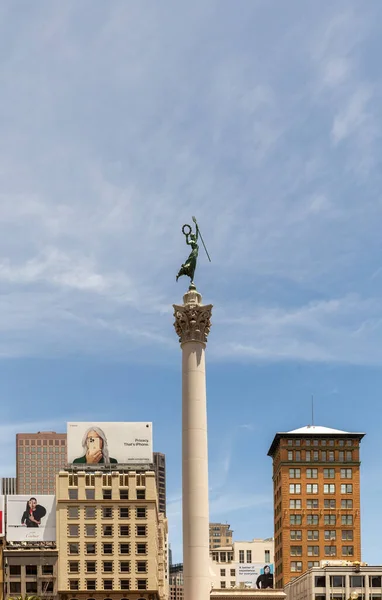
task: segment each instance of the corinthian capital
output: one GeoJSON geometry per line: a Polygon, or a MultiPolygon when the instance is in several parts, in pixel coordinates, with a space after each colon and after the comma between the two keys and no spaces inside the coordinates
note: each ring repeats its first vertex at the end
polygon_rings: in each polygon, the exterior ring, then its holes
{"type": "Polygon", "coordinates": [[[202,297],[197,291],[191,289],[183,297],[184,305],[174,305],[174,315],[175,319],[174,326],[177,335],[181,344],[191,341],[197,341],[206,344],[211,325],[211,317],[212,305],[204,305],[201,303],[202,297]]]}

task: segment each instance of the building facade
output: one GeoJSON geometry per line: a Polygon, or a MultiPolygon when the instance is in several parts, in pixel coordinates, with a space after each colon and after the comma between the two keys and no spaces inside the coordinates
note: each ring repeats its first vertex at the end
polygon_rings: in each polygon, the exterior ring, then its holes
{"type": "MultiPolygon", "coordinates": [[[[350,598],[362,600],[382,600],[382,566],[373,567],[357,563],[348,563],[346,566],[346,561],[338,561],[338,563],[343,562],[343,565],[337,564],[331,564],[329,560],[328,565],[311,569],[288,583],[285,587],[285,592],[288,600],[346,600],[350,598]]],[[[325,561],[321,562],[325,565],[325,561]]]]}
{"type": "Polygon", "coordinates": [[[157,489],[159,506],[159,510],[166,516],[166,461],[165,454],[157,452],[153,452],[153,459],[155,474],[157,489]]]}
{"type": "Polygon", "coordinates": [[[0,479],[1,486],[1,490],[0,494],[5,496],[8,495],[13,495],[17,494],[17,482],[16,477],[4,477],[0,479]]]}
{"type": "Polygon", "coordinates": [[[6,599],[22,596],[31,596],[36,595],[45,600],[55,600],[58,598],[57,591],[57,570],[58,554],[56,549],[51,548],[40,545],[26,547],[21,544],[10,543],[4,549],[3,553],[4,575],[4,583],[3,587],[6,599]]]}
{"type": "Polygon", "coordinates": [[[180,564],[171,565],[169,572],[169,596],[170,600],[183,600],[184,596],[184,590],[183,567],[183,563],[178,563],[180,564]]]}
{"type": "Polygon", "coordinates": [[[209,523],[209,547],[210,553],[215,549],[220,547],[232,545],[233,541],[233,532],[230,528],[230,525],[226,523],[209,523]]]}
{"type": "Polygon", "coordinates": [[[58,581],[59,595],[67,598],[103,600],[106,596],[111,600],[125,598],[132,600],[168,600],[167,559],[167,521],[159,509],[154,471],[95,472],[75,471],[60,471],[57,477],[57,537],[59,550],[58,581]]]}
{"type": "Polygon", "coordinates": [[[350,433],[325,427],[308,426],[289,432],[277,433],[270,447],[268,454],[273,460],[275,563],[275,586],[281,588],[301,573],[313,567],[319,566],[321,560],[348,560],[361,561],[360,520],[360,444],[364,433],[350,433]]]}
{"type": "Polygon", "coordinates": [[[55,489],[56,475],[60,469],[65,467],[67,458],[66,433],[46,432],[39,432],[37,433],[20,433],[16,434],[16,468],[17,490],[17,494],[55,494],[55,489]]]}

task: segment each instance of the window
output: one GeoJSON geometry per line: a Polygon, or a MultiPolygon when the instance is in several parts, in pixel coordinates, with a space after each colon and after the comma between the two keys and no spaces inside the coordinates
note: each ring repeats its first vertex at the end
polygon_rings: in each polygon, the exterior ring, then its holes
{"type": "Polygon", "coordinates": [[[119,515],[120,519],[128,519],[129,517],[129,507],[120,507],[119,510],[119,515]]]}
{"type": "Polygon", "coordinates": [[[136,498],[141,500],[145,500],[146,498],[146,490],[144,489],[137,489],[136,492],[136,498]]]}
{"type": "Polygon", "coordinates": [[[244,563],[244,550],[239,550],[239,563],[244,563]]]}
{"type": "Polygon", "coordinates": [[[21,582],[10,582],[10,593],[15,594],[21,594],[21,582]]]}
{"type": "Polygon", "coordinates": [[[130,588],[130,580],[128,579],[120,579],[120,589],[123,590],[129,590],[130,588]]]}
{"type": "Polygon", "coordinates": [[[306,471],[306,477],[308,478],[317,479],[318,477],[318,469],[314,468],[308,468],[306,471]]]}
{"type": "Polygon", "coordinates": [[[335,525],[336,523],[336,516],[332,514],[328,514],[330,515],[324,515],[324,524],[327,525],[335,525]]]}
{"type": "Polygon", "coordinates": [[[246,553],[246,562],[248,563],[252,563],[252,552],[251,550],[247,550],[246,553]]]}
{"type": "Polygon", "coordinates": [[[302,570],[302,562],[300,561],[291,561],[290,566],[291,564],[291,572],[301,572],[302,570]]]}
{"type": "Polygon", "coordinates": [[[342,546],[342,555],[345,556],[353,556],[354,554],[354,547],[352,546],[342,546]]]}
{"type": "Polygon", "coordinates": [[[324,463],[326,461],[327,457],[327,452],[325,451],[321,451],[321,459],[324,463]]]}
{"type": "Polygon", "coordinates": [[[306,504],[307,508],[312,509],[317,509],[319,505],[319,503],[318,499],[307,499],[306,504]]]}
{"type": "Polygon", "coordinates": [[[329,479],[327,478],[334,479],[335,477],[335,469],[333,468],[324,469],[324,478],[329,479]]]}
{"type": "Polygon", "coordinates": [[[78,519],[79,517],[79,507],[70,506],[68,509],[68,519],[78,519]]]}
{"type": "Polygon", "coordinates": [[[136,507],[136,518],[139,519],[143,519],[147,518],[147,514],[146,507],[136,507]]]}
{"type": "Polygon", "coordinates": [[[79,571],[79,562],[77,561],[69,561],[69,573],[78,573],[79,571]]]}
{"type": "Polygon", "coordinates": [[[147,561],[137,561],[136,564],[136,569],[137,573],[146,573],[147,571],[147,561]]]}
{"type": "Polygon", "coordinates": [[[105,536],[109,537],[113,536],[113,526],[111,525],[102,525],[102,535],[105,536]]]}
{"type": "Polygon", "coordinates": [[[310,494],[317,494],[318,492],[318,484],[306,484],[306,492],[310,494]]]}
{"type": "Polygon", "coordinates": [[[69,525],[68,528],[68,532],[70,537],[78,537],[79,535],[79,526],[77,525],[69,525]]]}
{"type": "Polygon", "coordinates": [[[308,452],[308,449],[305,453],[305,458],[306,462],[310,462],[311,460],[311,451],[309,450],[308,452]]]}
{"type": "Polygon", "coordinates": [[[225,577],[226,573],[226,570],[224,569],[220,569],[220,575],[221,577],[225,577]]]}
{"type": "Polygon", "coordinates": [[[334,494],[335,492],[335,484],[324,484],[324,494],[334,494]]]}
{"type": "Polygon", "coordinates": [[[369,579],[369,583],[371,588],[381,588],[382,586],[382,577],[380,576],[376,576],[372,575],[369,579]]]}
{"type": "Polygon", "coordinates": [[[27,594],[37,594],[37,581],[35,582],[26,582],[26,590],[27,594]]]}
{"type": "Polygon", "coordinates": [[[353,525],[353,516],[351,515],[342,515],[341,518],[341,524],[344,525],[353,525]]]}
{"type": "MultiPolygon", "coordinates": [[[[293,540],[302,540],[302,530],[290,530],[290,539],[293,540]]],[[[267,560],[264,561],[266,562],[270,562],[269,559],[267,560]]]]}
{"type": "Polygon", "coordinates": [[[326,587],[326,580],[325,576],[315,576],[315,587],[326,587]]]}
{"type": "Polygon", "coordinates": [[[103,488],[102,490],[102,494],[103,500],[111,500],[112,498],[112,491],[111,489],[103,488]]]}
{"type": "Polygon", "coordinates": [[[25,570],[26,568],[26,576],[37,576],[37,565],[26,565],[25,570]]]}
{"type": "Polygon", "coordinates": [[[88,519],[95,519],[96,517],[96,507],[92,506],[93,507],[85,507],[85,518],[88,519]]]}
{"type": "Polygon", "coordinates": [[[346,451],[346,461],[351,462],[352,460],[352,451],[346,451]]]}
{"type": "Polygon", "coordinates": [[[102,516],[104,519],[108,519],[113,517],[113,508],[111,507],[103,507],[102,510],[102,516]]]}
{"type": "Polygon", "coordinates": [[[327,444],[326,438],[325,440],[321,440],[321,446],[325,447],[327,444]]]}
{"type": "Polygon", "coordinates": [[[95,590],[96,588],[96,580],[90,579],[89,578],[86,582],[86,589],[89,590],[95,590]]]}
{"type": "Polygon", "coordinates": [[[146,537],[147,533],[147,526],[145,525],[137,525],[136,528],[136,533],[137,537],[146,537]]]}
{"type": "Polygon", "coordinates": [[[111,543],[104,543],[102,544],[103,550],[103,554],[113,554],[113,544],[111,543]]]}
{"type": "Polygon", "coordinates": [[[42,565],[42,575],[53,575],[53,565],[42,565]]]}
{"type": "Polygon", "coordinates": [[[287,442],[288,446],[292,446],[293,444],[293,440],[289,439],[288,440],[287,442]]]}
{"type": "Polygon", "coordinates": [[[86,572],[89,573],[95,573],[96,571],[96,562],[94,561],[86,561],[86,572]]]}
{"type": "Polygon", "coordinates": [[[302,546],[291,546],[290,548],[290,552],[291,556],[302,556],[302,546]]]}
{"type": "Polygon", "coordinates": [[[336,547],[334,546],[325,546],[324,548],[325,556],[335,556],[336,554],[336,547]]]}
{"type": "Polygon", "coordinates": [[[305,441],[305,445],[308,446],[312,445],[311,444],[311,440],[310,439],[306,439],[305,441]]]}
{"type": "Polygon", "coordinates": [[[79,552],[79,544],[77,543],[69,543],[68,546],[68,554],[78,554],[79,552]]]}
{"type": "MultiPolygon", "coordinates": [[[[308,569],[310,569],[314,567],[318,567],[319,565],[319,561],[308,561],[308,569]]],[[[323,600],[327,600],[326,599],[324,595],[323,600]]],[[[317,598],[315,599],[317,600],[317,598]]]]}
{"type": "Polygon", "coordinates": [[[334,451],[328,451],[328,460],[331,462],[333,462],[335,458],[335,454],[334,451]]]}
{"type": "Polygon", "coordinates": [[[119,568],[120,572],[127,573],[131,572],[130,571],[130,561],[120,561],[119,566],[119,568]]]}
{"type": "Polygon", "coordinates": [[[318,451],[314,451],[313,454],[313,461],[318,461],[319,459],[319,453],[318,451]]]}
{"type": "Polygon", "coordinates": [[[96,526],[94,525],[85,524],[85,535],[88,537],[95,537],[96,535],[96,526]]]}
{"type": "Polygon", "coordinates": [[[74,591],[79,589],[79,580],[75,580],[71,579],[70,581],[69,579],[69,589],[74,591]]]}
{"type": "Polygon", "coordinates": [[[341,479],[352,479],[352,469],[350,468],[342,469],[341,468],[340,473],[341,479]]]}
{"type": "Polygon", "coordinates": [[[289,471],[289,477],[292,478],[300,478],[301,476],[301,470],[298,468],[290,468],[289,471]]]}
{"type": "Polygon", "coordinates": [[[297,439],[295,440],[295,444],[297,447],[301,446],[301,440],[297,439]]]}
{"type": "Polygon", "coordinates": [[[130,526],[128,525],[120,525],[119,528],[119,535],[122,537],[126,537],[130,535],[130,526]]]}
{"type": "MultiPolygon", "coordinates": [[[[231,577],[235,577],[236,573],[236,570],[234,569],[230,569],[230,575],[231,577]]],[[[378,586],[374,586],[372,587],[376,587],[378,586]]],[[[269,561],[264,561],[267,562],[269,561]]]]}
{"type": "Polygon", "coordinates": [[[265,556],[264,561],[265,563],[269,563],[270,561],[270,550],[265,550],[265,556]]]}
{"type": "Polygon", "coordinates": [[[289,493],[292,494],[301,494],[301,484],[290,484],[289,487],[289,493]]]}
{"type": "Polygon", "coordinates": [[[358,588],[363,588],[365,583],[364,578],[364,576],[358,575],[356,576],[350,576],[350,587],[353,588],[353,587],[358,588]]]}
{"type": "Polygon", "coordinates": [[[341,502],[341,508],[349,509],[353,508],[353,500],[351,499],[342,499],[341,502]]]}
{"type": "Polygon", "coordinates": [[[318,525],[319,520],[319,516],[315,514],[311,514],[307,515],[307,524],[310,525],[318,525]]]}
{"type": "Polygon", "coordinates": [[[335,540],[336,538],[336,531],[334,530],[325,530],[324,533],[324,539],[327,541],[335,540]]]}
{"type": "Polygon", "coordinates": [[[325,499],[324,502],[324,508],[330,509],[334,509],[336,506],[336,500],[334,499],[325,499]]]}
{"type": "Polygon", "coordinates": [[[113,572],[113,562],[111,561],[103,561],[103,572],[105,573],[109,573],[113,572]]]}
{"type": "Polygon", "coordinates": [[[339,451],[338,454],[338,461],[340,462],[344,462],[344,451],[339,451]]]}
{"type": "Polygon", "coordinates": [[[301,451],[295,451],[295,461],[300,461],[301,459],[301,451]]]}
{"type": "Polygon", "coordinates": [[[122,543],[119,545],[120,553],[121,554],[130,554],[130,543],[122,543]]]}
{"type": "Polygon", "coordinates": [[[342,540],[345,541],[353,541],[353,530],[342,530],[342,540]]]}
{"type": "Polygon", "coordinates": [[[308,546],[307,548],[307,552],[308,556],[319,556],[319,546],[315,545],[313,546],[308,546]]]}
{"type": "Polygon", "coordinates": [[[78,500],[78,489],[70,489],[68,491],[70,501],[71,500],[78,500]]]}
{"type": "Polygon", "coordinates": [[[113,588],[113,580],[111,579],[104,579],[103,582],[103,589],[106,590],[112,590],[113,588]]]}
{"type": "Polygon", "coordinates": [[[341,494],[350,494],[353,492],[353,488],[352,484],[341,484],[341,494]]]}
{"type": "MultiPolygon", "coordinates": [[[[290,517],[290,525],[301,525],[302,523],[302,516],[297,514],[291,514],[290,517]]],[[[244,560],[243,561],[244,563],[244,560]]]]}
{"type": "Polygon", "coordinates": [[[147,579],[137,579],[137,589],[140,590],[146,590],[147,588],[147,579]]]}
{"type": "Polygon", "coordinates": [[[288,451],[288,459],[289,461],[293,461],[293,451],[288,451]]]}
{"type": "Polygon", "coordinates": [[[307,539],[310,540],[319,540],[319,530],[308,530],[307,533],[307,539]]]}
{"type": "Polygon", "coordinates": [[[87,488],[85,490],[85,495],[87,500],[94,500],[95,498],[95,489],[91,489],[87,488]]]}
{"type": "Polygon", "coordinates": [[[128,488],[124,488],[126,489],[120,489],[120,499],[123,500],[128,500],[129,498],[128,488]]]}
{"type": "Polygon", "coordinates": [[[335,575],[330,577],[330,586],[333,587],[345,587],[345,577],[340,575],[335,575]]]}
{"type": "Polygon", "coordinates": [[[86,543],[85,548],[86,546],[86,554],[92,554],[90,555],[96,554],[96,544],[94,543],[86,543]]]}
{"type": "Polygon", "coordinates": [[[300,499],[296,500],[292,499],[290,501],[290,506],[289,504],[290,509],[301,509],[301,501],[300,499]]]}

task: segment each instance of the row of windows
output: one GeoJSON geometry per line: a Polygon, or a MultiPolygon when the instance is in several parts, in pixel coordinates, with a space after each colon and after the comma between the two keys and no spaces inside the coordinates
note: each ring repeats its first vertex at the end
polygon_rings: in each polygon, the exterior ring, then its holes
{"type": "MultiPolygon", "coordinates": [[[[68,573],[80,573],[80,561],[68,561],[68,573]]],[[[97,561],[85,561],[85,573],[97,573],[97,561]]],[[[139,561],[139,560],[135,562],[135,571],[138,573],[147,573],[147,561],[139,561]]],[[[131,567],[131,561],[120,561],[118,566],[119,572],[130,573],[131,567]]],[[[102,561],[102,573],[112,573],[114,569],[113,561],[102,561]]]]}
{"type": "MultiPolygon", "coordinates": [[[[319,494],[319,484],[306,484],[305,490],[307,494],[319,494]]],[[[353,494],[353,484],[340,484],[340,490],[341,494],[353,494]]],[[[289,484],[289,494],[301,494],[301,490],[302,488],[301,484],[293,483],[295,484],[289,484]]],[[[335,494],[336,490],[336,484],[324,484],[322,489],[323,489],[324,494],[335,494]]]]}
{"type": "MultiPolygon", "coordinates": [[[[97,526],[95,525],[86,524],[84,528],[85,536],[88,537],[96,537],[97,533],[97,526]]],[[[101,532],[102,536],[109,537],[114,535],[114,525],[107,525],[103,524],[101,527],[101,532]]],[[[68,537],[80,537],[80,526],[71,524],[68,527],[68,537]]],[[[119,525],[118,534],[122,537],[126,537],[130,536],[130,525],[119,525]]],[[[136,525],[135,530],[137,536],[143,537],[147,536],[147,525],[136,525]]]]}
{"type": "MultiPolygon", "coordinates": [[[[317,545],[311,545],[307,547],[307,556],[320,556],[320,547],[317,545]]],[[[323,547],[325,556],[336,556],[337,554],[336,546],[331,545],[327,545],[323,547]]],[[[302,556],[302,546],[290,546],[290,556],[302,556]]],[[[342,546],[342,556],[354,556],[354,547],[346,545],[347,546],[342,546]]]]}
{"type": "Polygon", "coordinates": [[[62,446],[66,446],[66,439],[57,440],[49,439],[42,439],[44,440],[39,439],[35,440],[36,439],[26,439],[22,440],[18,440],[18,446],[35,446],[39,446],[43,445],[44,446],[48,445],[50,446],[54,445],[57,446],[61,445],[62,446]]]}
{"type": "Polygon", "coordinates": [[[353,459],[353,455],[352,451],[312,451],[288,450],[288,460],[298,462],[302,460],[307,462],[314,461],[326,462],[327,461],[332,462],[336,461],[341,462],[351,462],[353,459]]]}
{"type": "MultiPolygon", "coordinates": [[[[320,518],[318,514],[307,514],[306,517],[306,524],[319,525],[319,518],[320,518]]],[[[302,525],[302,515],[298,514],[290,514],[290,525],[302,525]]],[[[336,525],[337,516],[332,514],[324,515],[324,524],[332,525],[336,525]]],[[[341,515],[341,525],[353,525],[353,515],[341,515]]]]}
{"type": "MultiPolygon", "coordinates": [[[[306,508],[311,509],[317,509],[319,506],[319,499],[306,499],[306,508]]],[[[336,509],[336,499],[324,499],[324,509],[336,509]]],[[[353,499],[341,499],[341,509],[353,509],[353,499]]],[[[290,499],[289,506],[292,510],[294,508],[298,509],[302,508],[302,499],[290,499]]]]}
{"type": "MultiPolygon", "coordinates": [[[[220,589],[226,589],[227,587],[227,583],[224,581],[220,581],[220,589]]],[[[230,581],[230,587],[232,588],[236,587],[236,581],[230,581]]]]}
{"type": "MultiPolygon", "coordinates": [[[[119,588],[122,590],[130,590],[131,586],[131,582],[130,579],[119,579],[119,588]]],[[[148,584],[147,579],[140,579],[140,578],[136,580],[136,588],[139,590],[146,590],[148,584]]],[[[103,579],[103,590],[114,590],[114,583],[113,579],[103,579]]],[[[86,579],[86,590],[97,590],[97,584],[96,580],[92,579],[86,579]]],[[[73,591],[79,590],[79,580],[75,579],[69,579],[69,589],[73,591]]]]}
{"type": "MultiPolygon", "coordinates": [[[[307,439],[303,440],[299,439],[287,439],[287,446],[302,446],[302,441],[305,446],[329,446],[333,447],[335,444],[335,439],[307,439]]],[[[354,441],[350,439],[344,440],[345,439],[336,440],[336,446],[353,446],[354,441]]]]}
{"type": "MultiPolygon", "coordinates": [[[[318,468],[307,468],[305,471],[306,478],[311,479],[318,479],[318,468]]],[[[336,470],[335,468],[323,468],[323,477],[329,479],[335,479],[336,470]]],[[[339,470],[341,479],[352,479],[352,468],[342,468],[339,470]]],[[[289,477],[292,479],[301,479],[301,468],[289,468],[289,477]]]]}
{"type": "MultiPolygon", "coordinates": [[[[290,530],[290,539],[294,541],[297,540],[302,542],[302,530],[290,530]]],[[[353,530],[342,530],[341,535],[342,541],[353,541],[353,530]]],[[[318,541],[320,532],[319,530],[307,530],[307,540],[313,540],[318,541]]],[[[336,536],[337,534],[336,530],[324,530],[324,540],[336,540],[336,536]]]]}
{"type": "MultiPolygon", "coordinates": [[[[83,512],[85,519],[96,519],[97,515],[97,506],[87,506],[83,508],[83,512]]],[[[81,510],[79,506],[70,506],[67,510],[68,519],[79,519],[81,510]]],[[[109,506],[105,507],[101,507],[100,512],[102,519],[109,519],[113,518],[114,514],[114,507],[109,506]]],[[[135,515],[136,519],[147,519],[147,507],[138,506],[140,507],[135,507],[135,515]]],[[[119,507],[119,519],[128,519],[130,516],[130,507],[119,507]]]]}
{"type": "MultiPolygon", "coordinates": [[[[331,575],[329,581],[330,587],[338,587],[345,588],[346,584],[346,576],[340,575],[331,575]]],[[[350,588],[361,588],[365,587],[365,576],[361,575],[350,575],[350,588]]],[[[369,578],[369,587],[374,588],[378,588],[382,587],[382,578],[379,574],[378,576],[370,575],[369,578]]],[[[315,576],[315,587],[326,587],[326,576],[315,576]]]]}
{"type": "MultiPolygon", "coordinates": [[[[239,563],[244,563],[244,562],[248,563],[252,563],[252,551],[250,550],[239,550],[239,563]]],[[[269,561],[270,563],[270,550],[265,550],[264,553],[264,562],[268,563],[269,561]]]]}
{"type": "MultiPolygon", "coordinates": [[[[114,543],[101,543],[101,550],[103,555],[114,555],[114,543]]],[[[147,542],[140,542],[135,544],[135,551],[137,555],[143,555],[147,554],[147,542]]],[[[85,543],[85,550],[87,555],[93,555],[97,554],[97,543],[90,542],[85,543]]],[[[68,555],[79,555],[79,542],[72,542],[68,544],[68,555]]],[[[119,550],[119,554],[130,554],[131,544],[127,542],[125,543],[119,543],[118,546],[119,550]]]]}
{"type": "MultiPolygon", "coordinates": [[[[25,565],[25,567],[21,565],[9,565],[9,572],[10,576],[21,576],[21,570],[25,568],[25,576],[37,576],[37,565],[25,565]]],[[[41,571],[42,575],[53,575],[53,565],[41,565],[41,571]]]]}
{"type": "Polygon", "coordinates": [[[236,575],[236,570],[231,568],[232,569],[227,569],[224,568],[220,569],[220,575],[221,577],[225,577],[228,576],[228,570],[231,577],[235,577],[236,575]],[[227,570],[227,575],[226,573],[227,570]]]}
{"type": "MultiPolygon", "coordinates": [[[[103,488],[102,491],[102,499],[105,500],[117,499],[115,496],[113,498],[113,489],[103,488]]],[[[118,493],[118,499],[122,500],[129,500],[129,488],[119,488],[118,493]]],[[[86,500],[95,500],[95,488],[85,488],[85,496],[86,500]]],[[[71,500],[78,500],[78,488],[68,488],[68,498],[71,500]]],[[[136,499],[141,500],[146,500],[146,489],[136,489],[136,499]]]]}
{"type": "MultiPolygon", "coordinates": [[[[102,477],[102,485],[105,486],[112,487],[112,480],[116,478],[116,473],[113,477],[111,474],[103,474],[102,477]]],[[[126,474],[119,474],[119,487],[129,487],[129,479],[132,479],[126,474]]],[[[145,487],[146,483],[146,478],[144,474],[136,474],[135,478],[135,482],[137,487],[145,487]]],[[[94,474],[85,474],[85,486],[88,487],[90,486],[94,488],[95,484],[96,478],[94,474]]],[[[68,484],[69,482],[69,487],[78,487],[78,475],[74,474],[70,474],[68,484]]],[[[97,476],[97,482],[99,479],[97,476]]]]}

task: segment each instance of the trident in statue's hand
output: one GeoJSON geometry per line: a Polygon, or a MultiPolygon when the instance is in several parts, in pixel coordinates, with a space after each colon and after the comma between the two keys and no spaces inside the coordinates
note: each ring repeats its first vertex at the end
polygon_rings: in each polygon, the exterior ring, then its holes
{"type": "Polygon", "coordinates": [[[200,229],[197,223],[195,216],[193,216],[192,219],[195,224],[197,231],[201,240],[207,256],[209,261],[211,262],[211,259],[207,249],[200,231],[200,229]]]}

